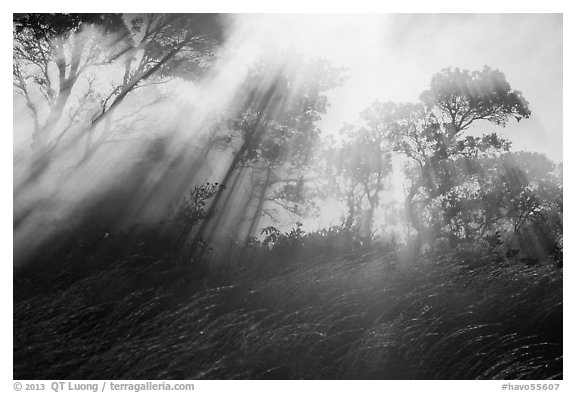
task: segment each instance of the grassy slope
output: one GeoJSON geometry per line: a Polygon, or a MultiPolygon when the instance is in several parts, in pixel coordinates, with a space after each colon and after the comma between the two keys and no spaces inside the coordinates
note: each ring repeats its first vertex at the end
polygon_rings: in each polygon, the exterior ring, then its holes
{"type": "Polygon", "coordinates": [[[82,277],[70,277],[63,273],[40,280],[15,282],[15,288],[27,293],[16,298],[14,306],[14,379],[130,379],[239,378],[454,379],[562,378],[562,272],[552,267],[528,267],[507,264],[495,257],[450,253],[423,258],[414,262],[400,261],[396,254],[374,252],[362,255],[317,256],[282,264],[268,260],[265,265],[237,268],[215,277],[200,279],[197,271],[175,267],[160,258],[131,257],[125,259],[99,272],[82,277]]]}

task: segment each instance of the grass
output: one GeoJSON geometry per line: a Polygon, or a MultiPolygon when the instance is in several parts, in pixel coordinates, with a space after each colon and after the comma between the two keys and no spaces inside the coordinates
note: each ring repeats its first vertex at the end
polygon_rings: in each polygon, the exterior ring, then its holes
{"type": "Polygon", "coordinates": [[[426,379],[562,379],[562,271],[552,266],[527,266],[507,262],[498,256],[451,252],[406,260],[398,252],[363,251],[364,253],[294,257],[280,263],[271,256],[248,257],[222,274],[208,275],[190,267],[177,267],[168,258],[131,255],[90,273],[73,275],[65,271],[46,277],[15,281],[14,324],[14,379],[426,379]]]}

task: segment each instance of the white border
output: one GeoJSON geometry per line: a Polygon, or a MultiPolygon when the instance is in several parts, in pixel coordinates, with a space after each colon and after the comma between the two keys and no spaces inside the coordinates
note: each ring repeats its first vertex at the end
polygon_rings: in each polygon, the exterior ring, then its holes
{"type": "MultiPolygon", "coordinates": [[[[564,372],[565,378],[560,391],[575,391],[574,374],[574,340],[571,333],[575,331],[574,316],[574,268],[572,263],[574,231],[571,224],[574,218],[574,208],[570,202],[574,194],[572,175],[575,164],[571,147],[575,146],[573,125],[574,103],[574,73],[576,69],[574,62],[574,43],[576,19],[569,1],[556,0],[538,1],[497,1],[467,2],[460,0],[415,1],[411,0],[393,1],[354,0],[337,3],[326,1],[287,0],[280,3],[269,0],[219,0],[183,2],[179,1],[154,1],[124,2],[101,0],[92,3],[73,1],[50,1],[30,0],[23,3],[3,2],[1,43],[4,58],[0,74],[3,83],[2,96],[3,132],[6,137],[0,147],[2,151],[1,180],[3,185],[0,223],[2,230],[1,264],[2,282],[0,297],[3,311],[7,318],[1,326],[2,340],[2,352],[0,385],[5,392],[13,391],[12,382],[12,232],[11,228],[13,200],[8,186],[12,183],[12,143],[11,130],[12,116],[8,109],[12,107],[12,92],[10,69],[12,47],[9,17],[14,12],[143,12],[173,12],[310,13],[343,13],[406,12],[429,13],[454,12],[481,13],[564,13],[564,128],[565,202],[566,213],[565,224],[565,279],[567,283],[564,287],[565,311],[564,325],[565,351],[564,372]]],[[[488,392],[501,390],[501,381],[440,381],[436,382],[418,381],[295,381],[283,382],[245,381],[198,381],[195,391],[223,391],[269,392],[271,388],[279,392],[288,392],[317,389],[347,392],[355,390],[390,389],[399,390],[458,392],[488,392]]]]}

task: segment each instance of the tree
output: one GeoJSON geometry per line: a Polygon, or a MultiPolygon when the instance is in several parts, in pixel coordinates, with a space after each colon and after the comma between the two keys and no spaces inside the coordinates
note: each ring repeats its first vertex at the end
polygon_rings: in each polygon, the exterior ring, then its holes
{"type": "Polygon", "coordinates": [[[380,193],[390,186],[387,182],[392,169],[390,136],[395,126],[397,105],[393,103],[382,103],[377,101],[359,115],[363,124],[358,129],[351,126],[344,127],[342,131],[345,137],[336,162],[337,172],[341,177],[342,181],[339,192],[346,200],[348,211],[347,226],[351,227],[358,219],[361,213],[365,212],[361,225],[364,236],[368,238],[373,229],[374,214],[380,203],[380,193]]]}
{"type": "Polygon", "coordinates": [[[454,209],[451,213],[454,221],[459,220],[462,224],[466,240],[478,242],[488,242],[488,245],[495,246],[503,243],[507,250],[521,250],[525,256],[541,260],[553,253],[562,242],[562,180],[557,173],[557,166],[542,154],[522,152],[508,153],[493,157],[486,157],[479,160],[482,171],[467,184],[468,195],[447,194],[446,207],[454,209]],[[458,204],[453,202],[459,199],[464,201],[458,204]]]}
{"type": "MultiPolygon", "coordinates": [[[[86,136],[86,148],[84,160],[88,159],[110,135],[115,122],[113,114],[130,93],[139,88],[164,82],[175,77],[190,79],[202,74],[210,65],[214,56],[214,46],[223,39],[218,15],[204,14],[149,14],[129,18],[120,14],[23,14],[14,16],[14,62],[13,71],[15,91],[23,96],[34,122],[33,146],[38,153],[49,153],[55,149],[73,126],[83,116],[89,117],[73,141],[82,136],[86,136]],[[111,81],[98,80],[111,73],[118,76],[111,81]],[[99,137],[94,139],[98,126],[105,120],[105,126],[99,133],[99,137]],[[78,102],[71,102],[70,98],[79,93],[78,102]],[[54,66],[57,70],[57,76],[52,71],[54,66]],[[103,67],[108,67],[109,72],[104,72],[103,67]],[[102,87],[112,83],[108,89],[102,87]]],[[[124,113],[121,120],[125,121],[130,114],[124,113]]]]}
{"type": "MultiPolygon", "coordinates": [[[[13,20],[14,45],[13,60],[13,75],[15,91],[23,97],[33,117],[34,130],[33,135],[33,147],[37,150],[50,149],[50,137],[58,123],[62,118],[71,96],[74,87],[82,75],[91,65],[111,62],[117,58],[128,43],[129,33],[120,14],[15,14],[13,20]],[[118,45],[102,47],[96,39],[95,31],[116,36],[118,45]],[[51,71],[54,65],[56,69],[56,75],[51,71]]],[[[83,109],[81,99],[80,106],[71,111],[69,122],[62,127],[64,133],[69,129],[83,109]]]]}
{"type": "Polygon", "coordinates": [[[320,131],[316,125],[321,115],[325,113],[328,105],[326,96],[322,93],[340,84],[338,70],[325,60],[301,61],[295,65],[299,71],[289,77],[289,85],[295,86],[288,103],[278,115],[266,121],[266,130],[260,144],[249,149],[240,165],[250,169],[257,181],[260,191],[251,221],[247,233],[247,238],[253,236],[260,219],[264,213],[275,219],[271,211],[278,209],[281,213],[286,212],[302,217],[311,207],[311,198],[305,198],[307,184],[311,179],[308,174],[319,138],[320,131]]]}
{"type": "MultiPolygon", "coordinates": [[[[423,104],[404,104],[398,111],[400,115],[394,136],[395,150],[403,153],[414,163],[408,170],[412,183],[407,194],[405,206],[408,217],[418,234],[417,242],[425,242],[442,235],[443,228],[450,224],[452,218],[449,210],[441,211],[435,219],[430,210],[426,211],[417,208],[417,204],[430,206],[430,202],[450,192],[478,169],[473,163],[473,158],[479,155],[509,150],[510,143],[494,134],[485,135],[481,137],[464,136],[465,131],[477,122],[484,120],[504,127],[512,117],[518,121],[531,115],[527,102],[520,92],[512,90],[503,73],[485,66],[482,71],[474,71],[445,69],[433,76],[430,89],[423,92],[420,97],[423,104]]],[[[450,232],[448,236],[452,244],[458,239],[456,233],[450,232]]]]}
{"type": "Polygon", "coordinates": [[[427,108],[433,110],[439,121],[443,125],[448,136],[453,138],[469,127],[477,120],[486,120],[501,126],[505,126],[512,116],[518,121],[524,118],[528,118],[531,114],[527,102],[519,91],[512,90],[503,73],[485,66],[482,71],[472,71],[447,68],[434,75],[431,81],[430,89],[423,92],[420,98],[427,108]]]}
{"type": "MultiPolygon", "coordinates": [[[[217,208],[223,209],[227,205],[224,195],[232,197],[243,173],[250,172],[254,181],[252,189],[258,190],[250,194],[245,206],[248,210],[251,200],[255,200],[246,236],[250,237],[254,234],[261,216],[267,212],[266,205],[272,203],[293,212],[299,212],[305,178],[303,174],[310,160],[319,132],[316,123],[325,112],[328,104],[325,92],[341,83],[340,70],[333,67],[329,62],[322,60],[305,61],[302,57],[295,56],[286,64],[276,64],[268,62],[261,62],[254,67],[239,90],[237,98],[232,101],[238,104],[231,112],[225,134],[220,136],[229,142],[228,147],[232,146],[233,156],[221,182],[225,187],[218,192],[213,201],[209,210],[211,216],[217,208]]],[[[208,225],[207,221],[202,223],[192,241],[202,238],[208,225]]],[[[218,225],[218,218],[211,223],[212,227],[218,225]]]]}
{"type": "Polygon", "coordinates": [[[110,121],[101,132],[99,140],[93,141],[96,128],[102,120],[112,117],[116,109],[130,93],[139,88],[161,84],[175,78],[193,80],[203,75],[211,66],[215,57],[214,49],[224,39],[218,14],[148,14],[130,19],[132,44],[122,59],[123,76],[120,83],[100,99],[100,108],[93,116],[88,130],[85,159],[89,158],[102,144],[110,134],[110,121]]]}
{"type": "MultiPolygon", "coordinates": [[[[222,29],[218,15],[162,14],[135,15],[107,14],[23,14],[14,16],[13,26],[14,48],[13,80],[14,90],[26,105],[31,115],[33,154],[27,155],[22,177],[15,182],[15,199],[18,203],[14,210],[15,230],[25,231],[26,226],[39,227],[34,220],[44,222],[52,220],[57,230],[38,235],[38,241],[52,242],[57,236],[51,232],[64,232],[72,230],[68,228],[96,226],[92,217],[96,216],[103,226],[113,227],[120,215],[127,217],[129,210],[134,209],[134,196],[141,196],[143,189],[150,189],[146,182],[122,184],[122,194],[133,193],[132,198],[113,198],[101,194],[117,192],[107,187],[99,187],[121,177],[118,171],[102,176],[103,181],[89,179],[95,192],[90,195],[76,196],[85,210],[95,201],[102,199],[104,208],[117,214],[78,214],[73,217],[47,216],[42,207],[59,202],[70,206],[69,201],[61,201],[72,181],[91,171],[87,163],[105,143],[116,142],[117,136],[128,129],[140,139],[145,138],[140,128],[134,130],[134,121],[142,116],[142,112],[156,104],[158,85],[175,78],[190,80],[201,76],[214,63],[216,47],[222,39],[222,29]],[[150,97],[148,101],[140,100],[139,95],[150,97]]],[[[132,179],[150,179],[150,166],[140,165],[148,149],[143,145],[142,156],[133,161],[126,161],[127,170],[140,173],[132,179]]],[[[174,173],[176,165],[170,165],[168,170],[174,173]]]]}

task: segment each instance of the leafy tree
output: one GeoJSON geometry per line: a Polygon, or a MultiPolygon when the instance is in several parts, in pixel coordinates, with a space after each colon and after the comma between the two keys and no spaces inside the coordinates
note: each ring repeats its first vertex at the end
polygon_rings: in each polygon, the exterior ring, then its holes
{"type": "Polygon", "coordinates": [[[545,258],[561,245],[562,233],[562,180],[556,173],[556,165],[544,156],[537,153],[517,152],[479,159],[480,172],[467,183],[443,196],[442,205],[451,217],[449,230],[453,231],[457,228],[462,228],[461,236],[464,240],[483,243],[487,242],[489,246],[503,245],[508,250],[521,250],[524,255],[541,260],[545,258]]]}
{"type": "Polygon", "coordinates": [[[195,185],[185,198],[183,200],[176,211],[175,218],[181,226],[188,230],[199,221],[208,218],[205,209],[207,201],[214,196],[221,187],[218,183],[208,183],[200,185],[195,185]]]}
{"type": "MultiPolygon", "coordinates": [[[[13,20],[14,49],[13,54],[13,75],[15,91],[24,97],[27,106],[33,117],[34,130],[33,135],[33,145],[38,151],[49,148],[50,138],[58,122],[62,119],[75,85],[90,66],[110,62],[117,58],[129,40],[129,32],[120,14],[15,14],[13,20]],[[118,47],[101,47],[94,34],[87,30],[98,30],[104,35],[108,34],[118,37],[118,47]],[[52,73],[52,66],[56,66],[57,74],[52,73]]],[[[80,106],[71,111],[69,122],[63,126],[63,134],[69,129],[82,111],[82,105],[85,100],[80,100],[80,106]]]]}
{"type": "Polygon", "coordinates": [[[503,73],[485,66],[482,71],[472,71],[447,68],[434,75],[431,81],[430,89],[423,92],[420,97],[425,106],[434,112],[438,122],[442,124],[448,137],[454,137],[461,133],[478,120],[485,120],[504,127],[512,117],[518,121],[531,115],[527,102],[519,91],[512,90],[503,73]]]}
{"type": "MultiPolygon", "coordinates": [[[[14,16],[14,60],[13,73],[15,90],[24,97],[26,104],[32,115],[34,124],[33,145],[39,152],[49,152],[55,149],[75,124],[87,117],[78,135],[72,140],[86,136],[85,161],[112,135],[111,129],[114,125],[113,114],[128,95],[138,88],[161,83],[175,77],[190,79],[202,74],[209,66],[214,56],[213,48],[223,37],[217,14],[149,14],[130,17],[119,14],[23,14],[14,16]],[[100,67],[107,67],[121,76],[113,80],[109,88],[105,88],[109,81],[99,80],[107,74],[100,67]],[[105,120],[105,124],[97,139],[94,138],[98,125],[105,120]],[[76,103],[69,99],[75,94],[82,94],[76,103]],[[56,76],[50,70],[55,66],[58,71],[56,76]],[[97,66],[98,73],[88,72],[97,66]]],[[[138,113],[123,113],[119,122],[138,115],[138,113]]]]}
{"type": "MultiPolygon", "coordinates": [[[[250,147],[240,162],[240,166],[248,169],[256,179],[256,186],[260,191],[256,200],[257,204],[246,235],[252,236],[262,215],[266,214],[273,218],[271,211],[277,208],[282,212],[287,212],[299,216],[305,213],[311,207],[309,198],[305,198],[306,186],[310,179],[308,174],[319,138],[320,131],[315,124],[327,108],[327,97],[322,93],[339,84],[335,71],[327,61],[317,60],[310,63],[300,63],[298,73],[290,77],[288,84],[295,87],[297,91],[291,92],[291,96],[281,112],[265,121],[265,130],[260,143],[250,147]]],[[[244,128],[241,124],[238,130],[243,133],[244,128]]]]}
{"type": "MultiPolygon", "coordinates": [[[[130,93],[139,88],[161,84],[175,78],[193,80],[204,74],[210,67],[215,57],[214,49],[224,39],[218,14],[147,14],[130,19],[131,46],[127,48],[122,60],[123,75],[121,81],[107,94],[101,94],[100,107],[91,120],[91,126],[88,131],[87,148],[85,158],[89,158],[110,135],[110,122],[107,123],[97,140],[93,139],[96,128],[101,121],[112,117],[116,109],[130,93]]],[[[138,111],[127,116],[138,115],[138,111]]],[[[123,121],[127,115],[122,116],[123,121]]]]}
{"type": "MultiPolygon", "coordinates": [[[[225,139],[234,150],[232,160],[221,182],[228,187],[216,195],[209,210],[211,215],[218,206],[225,206],[224,193],[231,197],[243,173],[251,173],[253,193],[248,197],[244,211],[248,210],[252,200],[256,202],[247,232],[247,238],[253,235],[260,219],[263,214],[270,214],[266,205],[273,204],[289,212],[298,214],[303,211],[305,202],[303,195],[306,169],[310,162],[319,133],[316,123],[327,109],[328,103],[325,92],[341,83],[340,70],[333,67],[329,62],[319,59],[307,61],[297,56],[288,66],[262,62],[254,67],[239,90],[237,99],[233,100],[239,105],[231,111],[228,127],[218,130],[225,133],[219,137],[225,139]]],[[[208,225],[207,221],[200,227],[196,237],[202,236],[208,225]]],[[[219,224],[217,219],[211,225],[219,224]]]]}
{"type": "Polygon", "coordinates": [[[346,138],[339,150],[339,156],[336,161],[337,171],[342,180],[339,192],[346,199],[348,210],[347,226],[351,227],[361,213],[365,212],[362,224],[362,231],[367,239],[372,231],[375,210],[379,207],[379,194],[389,186],[388,179],[392,169],[390,138],[395,126],[397,105],[392,103],[383,103],[376,101],[367,109],[360,114],[363,125],[356,129],[350,125],[341,130],[346,138]]]}
{"type": "MultiPolygon", "coordinates": [[[[423,92],[420,97],[423,104],[404,104],[398,110],[399,118],[393,138],[396,150],[405,154],[414,163],[407,171],[412,181],[406,199],[405,208],[411,224],[418,233],[417,240],[430,242],[433,238],[441,236],[442,229],[452,222],[452,213],[448,210],[440,211],[436,217],[431,209],[426,210],[418,207],[431,206],[431,201],[451,192],[479,169],[474,163],[474,157],[509,150],[510,143],[494,134],[484,135],[480,137],[464,136],[465,131],[478,121],[484,120],[504,127],[512,117],[518,121],[531,115],[527,102],[520,92],[512,90],[503,73],[486,67],[481,71],[474,71],[445,69],[433,76],[430,89],[423,92]]],[[[453,244],[458,238],[457,233],[451,231],[448,235],[453,244]]]]}
{"type": "MultiPolygon", "coordinates": [[[[214,63],[216,46],[222,39],[222,29],[218,15],[164,14],[132,15],[110,14],[14,14],[13,27],[14,49],[13,77],[15,93],[19,94],[29,110],[34,128],[32,138],[34,154],[28,156],[27,167],[15,188],[15,197],[19,202],[14,213],[14,226],[32,222],[33,215],[46,216],[40,209],[50,201],[59,200],[62,190],[59,186],[73,170],[70,166],[71,159],[76,160],[77,168],[87,163],[104,143],[117,142],[117,136],[127,129],[142,138],[141,128],[134,127],[134,122],[141,117],[144,109],[157,104],[156,86],[177,77],[188,80],[201,76],[214,63]],[[49,182],[41,182],[48,171],[52,171],[49,182]],[[148,97],[148,101],[139,101],[142,96],[148,97]]],[[[91,202],[99,199],[111,201],[105,204],[107,210],[119,212],[115,215],[100,214],[99,221],[111,227],[119,215],[128,216],[126,211],[136,207],[127,203],[125,198],[109,198],[96,192],[88,198],[91,202]]],[[[145,180],[134,186],[132,181],[122,185],[126,194],[133,191],[132,202],[147,186],[145,180]]],[[[71,221],[76,221],[79,226],[96,226],[89,213],[70,218],[66,226],[72,228],[71,221]]],[[[145,179],[150,175],[146,166],[140,166],[140,173],[132,179],[145,179]]],[[[50,243],[56,237],[49,233],[39,237],[50,243]]],[[[67,231],[62,225],[57,225],[62,232],[67,231]]],[[[107,192],[112,194],[116,192],[106,187],[107,192]]],[[[138,162],[133,165],[137,173],[138,162]]]]}

